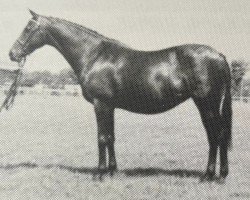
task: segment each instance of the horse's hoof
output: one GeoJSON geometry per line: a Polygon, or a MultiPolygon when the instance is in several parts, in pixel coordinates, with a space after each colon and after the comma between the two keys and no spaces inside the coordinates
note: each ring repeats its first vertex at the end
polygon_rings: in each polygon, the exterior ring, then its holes
{"type": "Polygon", "coordinates": [[[109,173],[111,177],[115,175],[114,174],[118,171],[116,166],[112,167],[109,167],[109,173]]]}
{"type": "Polygon", "coordinates": [[[104,179],[104,174],[99,174],[98,177],[98,179],[101,183],[104,179]]]}
{"type": "Polygon", "coordinates": [[[216,182],[219,184],[225,184],[226,177],[222,176],[220,176],[217,180],[216,182]]]}
{"type": "Polygon", "coordinates": [[[109,165],[108,170],[111,171],[116,171],[117,169],[117,165],[116,164],[114,165],[109,165]]]}
{"type": "Polygon", "coordinates": [[[97,173],[93,173],[92,179],[93,181],[97,181],[99,179],[98,176],[99,178],[99,173],[95,172],[97,173]]]}
{"type": "Polygon", "coordinates": [[[200,178],[200,182],[210,182],[214,180],[214,174],[210,173],[206,173],[200,178]]]}
{"type": "Polygon", "coordinates": [[[92,177],[92,180],[95,181],[102,181],[103,179],[104,174],[99,172],[95,173],[94,173],[92,177]]]}
{"type": "Polygon", "coordinates": [[[108,170],[105,168],[98,168],[98,169],[93,175],[92,179],[95,181],[103,181],[105,174],[107,174],[108,170]]]}

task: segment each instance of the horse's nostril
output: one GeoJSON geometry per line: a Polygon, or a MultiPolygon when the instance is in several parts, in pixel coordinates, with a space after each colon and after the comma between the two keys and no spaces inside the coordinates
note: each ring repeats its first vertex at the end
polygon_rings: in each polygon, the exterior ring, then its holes
{"type": "Polygon", "coordinates": [[[11,51],[10,50],[9,55],[10,58],[13,62],[14,60],[14,53],[11,51]]]}
{"type": "Polygon", "coordinates": [[[12,58],[13,58],[13,52],[11,50],[9,53],[9,57],[12,58]]]}

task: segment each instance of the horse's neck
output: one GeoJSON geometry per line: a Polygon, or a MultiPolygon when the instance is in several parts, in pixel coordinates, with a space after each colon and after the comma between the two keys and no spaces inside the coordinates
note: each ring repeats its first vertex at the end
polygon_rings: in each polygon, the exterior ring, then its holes
{"type": "Polygon", "coordinates": [[[82,70],[87,64],[91,58],[92,55],[91,55],[94,50],[97,49],[98,45],[104,40],[100,37],[93,36],[83,29],[84,30],[79,30],[79,28],[72,27],[61,24],[55,24],[47,28],[50,35],[49,36],[50,40],[49,38],[48,44],[55,47],[65,58],[71,66],[75,72],[76,72],[80,73],[82,70]]]}

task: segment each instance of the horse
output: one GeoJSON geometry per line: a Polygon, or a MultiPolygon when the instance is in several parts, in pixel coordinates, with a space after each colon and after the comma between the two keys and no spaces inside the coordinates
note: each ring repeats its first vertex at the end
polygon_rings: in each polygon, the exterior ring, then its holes
{"type": "Polygon", "coordinates": [[[62,19],[40,15],[30,10],[32,17],[18,39],[14,43],[9,53],[10,59],[16,62],[20,62],[37,49],[45,45],[53,46],[60,52],[71,66],[77,77],[82,90],[83,97],[89,102],[93,104],[97,123],[97,135],[99,156],[98,173],[101,177],[105,173],[114,173],[117,169],[115,152],[114,113],[116,108],[123,109],[131,112],[143,114],[155,114],[164,112],[173,108],[191,98],[198,109],[207,134],[209,149],[208,161],[206,170],[201,178],[202,182],[214,180],[215,176],[217,153],[220,149],[220,171],[219,180],[224,181],[228,174],[228,152],[232,139],[232,111],[231,86],[231,71],[225,56],[210,46],[199,44],[185,44],[155,51],[146,51],[136,50],[114,39],[109,38],[81,25],[62,19]]]}

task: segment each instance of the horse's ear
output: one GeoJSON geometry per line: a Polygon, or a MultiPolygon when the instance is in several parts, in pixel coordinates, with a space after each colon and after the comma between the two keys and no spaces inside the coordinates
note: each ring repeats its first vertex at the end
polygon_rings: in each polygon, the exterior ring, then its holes
{"type": "Polygon", "coordinates": [[[33,11],[29,9],[30,14],[32,15],[34,20],[37,20],[39,16],[38,14],[33,11]]]}

